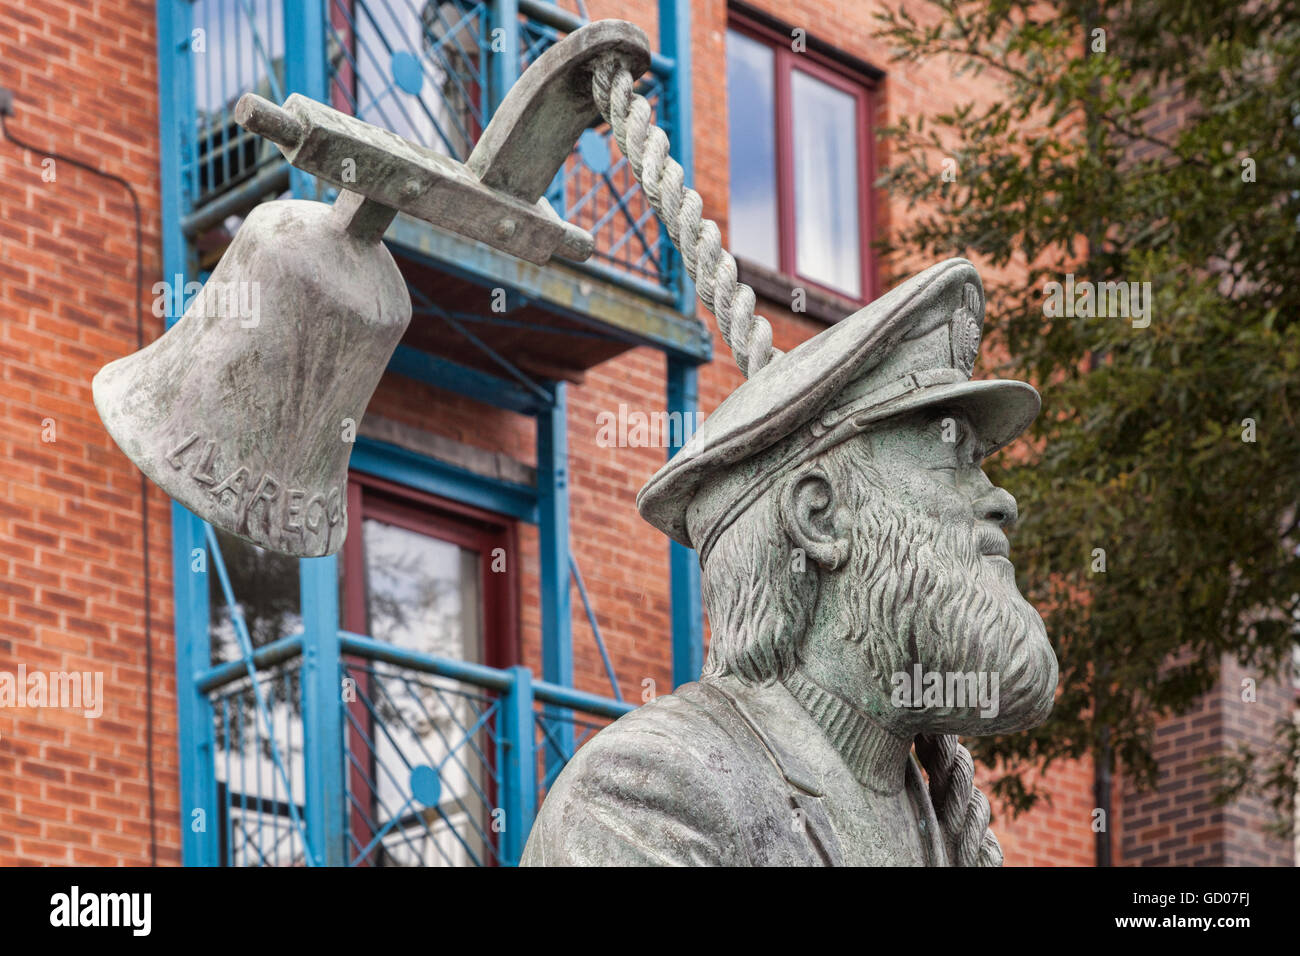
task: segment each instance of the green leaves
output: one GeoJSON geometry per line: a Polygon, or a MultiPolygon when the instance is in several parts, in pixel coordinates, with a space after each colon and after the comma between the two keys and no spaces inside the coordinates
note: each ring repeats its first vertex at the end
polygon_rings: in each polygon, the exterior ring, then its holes
{"type": "MultiPolygon", "coordinates": [[[[1282,675],[1298,637],[1300,461],[1300,13],[1291,2],[1139,0],[1105,6],[1104,19],[1092,25],[1087,2],[933,0],[939,21],[921,26],[905,11],[885,12],[881,28],[904,61],[932,60],[997,78],[999,94],[927,117],[906,117],[885,132],[892,159],[879,184],[909,209],[905,228],[883,247],[889,262],[968,254],[1027,278],[989,282],[986,334],[1014,357],[999,373],[1027,376],[1039,385],[1045,405],[1027,444],[1036,454],[990,463],[993,478],[1017,494],[1023,518],[1012,545],[1023,588],[1044,614],[1061,660],[1061,693],[1049,724],[1028,734],[978,741],[977,756],[1004,771],[996,791],[1022,810],[1038,796],[1021,769],[1107,748],[1127,773],[1152,782],[1151,734],[1159,716],[1185,711],[1214,685],[1225,655],[1241,660],[1259,683],[1282,675]],[[1044,311],[1045,285],[1068,274],[1092,282],[1150,283],[1150,324],[1143,329],[1123,315],[1048,316],[1044,311]],[[1106,53],[1090,53],[1087,39],[1093,26],[1105,29],[1106,53]],[[954,157],[960,174],[950,183],[940,176],[940,158],[954,157]],[[1104,551],[1106,571],[1093,571],[1095,549],[1104,551]]],[[[1263,770],[1225,778],[1225,792],[1266,792],[1279,808],[1294,791],[1296,735],[1284,732],[1255,760],[1263,770]]]]}

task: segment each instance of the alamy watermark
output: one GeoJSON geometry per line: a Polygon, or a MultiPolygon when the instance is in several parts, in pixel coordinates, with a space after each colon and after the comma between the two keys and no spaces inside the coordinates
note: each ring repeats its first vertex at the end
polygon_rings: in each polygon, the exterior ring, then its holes
{"type": "Polygon", "coordinates": [[[50,900],[51,910],[49,920],[51,927],[64,928],[93,927],[98,928],[129,928],[136,937],[151,935],[151,892],[98,893],[81,891],[79,885],[72,885],[68,893],[55,893],[50,900]]]}
{"type": "Polygon", "coordinates": [[[1152,295],[1151,282],[1108,282],[1095,283],[1088,280],[1076,281],[1073,273],[1068,273],[1064,283],[1049,280],[1044,287],[1044,315],[1049,318],[1065,317],[1094,318],[1129,318],[1133,328],[1148,328],[1151,321],[1152,295]]]}
{"type": "Polygon", "coordinates": [[[103,714],[103,672],[27,671],[26,664],[20,664],[16,673],[0,670],[0,708],[43,708],[80,709],[85,717],[96,720],[103,714]]]}
{"type": "Polygon", "coordinates": [[[891,699],[894,706],[899,708],[964,709],[978,706],[980,718],[995,718],[999,711],[999,694],[1000,680],[997,672],[924,671],[918,662],[910,672],[896,672],[890,677],[893,688],[891,699]]]}
{"type": "Polygon", "coordinates": [[[705,417],[703,413],[693,412],[640,411],[630,410],[625,403],[620,403],[617,412],[601,411],[596,416],[597,431],[596,442],[599,447],[677,447],[686,442],[695,432],[705,417]]]}
{"type": "Polygon", "coordinates": [[[154,317],[178,318],[185,313],[187,300],[193,305],[192,297],[201,294],[201,312],[207,318],[237,318],[242,328],[256,328],[260,323],[260,283],[240,280],[225,282],[209,280],[206,284],[195,282],[184,283],[183,276],[177,275],[174,283],[159,281],[150,288],[155,297],[152,306],[154,317]]]}

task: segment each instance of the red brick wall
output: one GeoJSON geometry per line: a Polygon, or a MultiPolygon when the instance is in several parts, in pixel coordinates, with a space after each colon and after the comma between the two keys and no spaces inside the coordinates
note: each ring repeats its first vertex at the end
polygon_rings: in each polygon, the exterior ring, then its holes
{"type": "Polygon", "coordinates": [[[1221,807],[1214,803],[1215,781],[1209,770],[1209,760],[1234,754],[1239,743],[1246,743],[1259,752],[1269,752],[1276,722],[1294,713],[1296,695],[1294,689],[1279,681],[1259,682],[1258,675],[1225,658],[1219,685],[1187,714],[1158,722],[1154,750],[1160,768],[1155,790],[1140,792],[1129,782],[1124,791],[1124,820],[1128,831],[1116,848],[1116,859],[1128,865],[1294,866],[1295,844],[1272,835],[1266,827],[1273,821],[1272,807],[1252,796],[1221,807]],[[1256,681],[1253,700],[1242,699],[1245,679],[1256,681]]]}
{"type": "MultiPolygon", "coordinates": [[[[1013,821],[1005,810],[995,806],[993,825],[1004,852],[1006,866],[1092,865],[1095,859],[1094,852],[1093,811],[1095,806],[1091,760],[1080,760],[1053,766],[1046,778],[1041,778],[1050,802],[1039,806],[1033,811],[1013,821]]],[[[1027,780],[1040,779],[1038,774],[1027,774],[1027,780]]],[[[980,780],[987,780],[989,775],[981,771],[980,780]]]]}
{"type": "MultiPolygon", "coordinates": [[[[105,701],[102,718],[91,720],[78,711],[44,709],[0,710],[0,863],[146,864],[150,861],[149,794],[146,765],[144,592],[139,474],[111,443],[91,405],[90,378],[101,365],[136,348],[133,209],[122,187],[58,161],[53,182],[42,181],[44,153],[27,153],[5,140],[0,146],[0,448],[0,669],[102,671],[105,701]],[[54,442],[42,425],[52,418],[54,442]]],[[[151,315],[149,290],[160,270],[154,5],[146,0],[51,0],[38,4],[5,4],[0,14],[0,85],[16,90],[16,115],[8,120],[10,131],[34,145],[72,155],[131,181],[144,208],[145,337],[157,337],[162,323],[151,315]]],[[[151,487],[157,859],[163,863],[179,862],[177,756],[167,499],[151,487]]]]}
{"type": "MultiPolygon", "coordinates": [[[[0,863],[147,863],[150,855],[145,766],[143,583],[138,473],[112,444],[91,407],[89,379],[102,364],[134,349],[133,227],[130,207],[118,186],[60,163],[56,183],[41,182],[40,157],[0,142],[0,413],[0,667],[104,670],[107,704],[99,721],[56,711],[0,711],[0,863]],[[41,422],[53,417],[58,441],[43,443],[41,422]]],[[[13,129],[31,141],[89,160],[134,182],[145,209],[145,292],[160,274],[154,5],[146,0],[48,0],[36,6],[8,4],[0,14],[0,84],[19,91],[13,129]]],[[[596,444],[597,415],[624,403],[648,412],[664,402],[664,358],[643,348],[600,366],[569,391],[572,539],[625,696],[637,700],[647,677],[663,692],[670,684],[667,542],[635,515],[634,493],[663,460],[663,450],[602,448],[596,444]]],[[[763,2],[757,6],[889,72],[879,100],[880,122],[950,106],[954,96],[992,96],[976,77],[955,88],[943,64],[892,70],[886,49],[870,35],[877,3],[763,2]]],[[[159,862],[177,863],[179,845],[168,510],[163,494],[151,487],[156,795],[159,862]]],[[[692,3],[696,181],[708,214],[727,227],[728,151],[724,53],[727,6],[719,0],[692,3]]],[[[1092,863],[1091,768],[1080,763],[1055,766],[1050,776],[1052,803],[1019,820],[996,819],[1008,864],[1092,863]]],[[[387,381],[375,396],[374,413],[533,463],[533,423],[409,381],[387,381]]],[[[521,533],[524,663],[539,667],[536,533],[526,526],[521,533]]],[[[606,691],[605,674],[575,592],[574,651],[578,687],[606,691]]],[[[711,411],[742,378],[715,333],[715,362],[700,374],[702,411],[711,411]]],[[[791,348],[820,330],[819,322],[764,302],[778,348],[791,348]]],[[[626,16],[655,36],[653,3],[588,0],[592,16],[626,16]]],[[[901,222],[905,211],[880,202],[879,222],[901,222]]],[[[162,331],[145,298],[146,338],[162,331]]]]}

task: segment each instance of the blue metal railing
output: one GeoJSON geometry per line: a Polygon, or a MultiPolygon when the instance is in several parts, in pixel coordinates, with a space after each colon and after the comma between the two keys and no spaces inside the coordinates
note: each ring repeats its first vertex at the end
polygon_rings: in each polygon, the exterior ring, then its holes
{"type": "MultiPolygon", "coordinates": [[[[323,95],[333,107],[393,131],[432,150],[465,161],[486,126],[506,84],[581,21],[551,4],[510,0],[322,0],[195,0],[191,14],[196,33],[190,39],[194,97],[191,135],[181,138],[190,154],[181,158],[188,234],[194,235],[288,187],[289,169],[276,148],[235,124],[234,105],[243,93],[253,91],[278,102],[295,88],[294,77],[314,73],[301,62],[314,59],[327,77],[323,95]],[[305,10],[320,11],[322,48],[315,52],[286,46],[286,35],[296,35],[305,10]]],[[[586,132],[547,193],[558,214],[594,234],[597,246],[588,267],[658,298],[678,288],[680,260],[605,124],[586,132]]],[[[673,138],[676,96],[674,61],[658,54],[638,87],[673,138]]]]}
{"type": "Polygon", "coordinates": [[[344,664],[348,725],[347,747],[349,823],[347,830],[349,865],[493,865],[507,862],[508,847],[494,836],[507,821],[498,800],[506,785],[499,752],[510,742],[498,729],[502,698],[484,689],[413,670],[376,663],[349,662],[344,664]]]}
{"type": "Polygon", "coordinates": [[[210,668],[196,680],[212,704],[215,727],[214,758],[218,805],[213,810],[219,863],[231,866],[318,865],[330,855],[320,841],[337,841],[345,847],[343,858],[350,866],[512,865],[518,863],[540,800],[577,748],[611,720],[633,709],[633,705],[534,679],[527,668],[498,669],[404,649],[361,635],[339,632],[339,659],[315,664],[339,675],[337,704],[345,719],[339,740],[314,738],[306,722],[303,701],[304,636],[292,635],[210,668]],[[305,775],[314,748],[338,750],[344,757],[342,829],[309,838],[300,821],[312,817],[314,795],[305,775]]]}
{"type": "Polygon", "coordinates": [[[284,11],[282,0],[196,0],[192,12],[193,31],[188,41],[193,66],[194,154],[182,159],[182,179],[189,187],[187,199],[190,209],[201,205],[219,195],[245,183],[272,165],[283,164],[277,149],[233,122],[234,104],[242,94],[251,90],[280,103],[286,90],[284,11]]]}
{"type": "MultiPolygon", "coordinates": [[[[272,788],[282,784],[286,794],[292,794],[293,788],[285,760],[278,745],[274,722],[274,701],[266,695],[255,664],[254,651],[241,606],[235,599],[221,548],[214,529],[209,525],[206,530],[209,549],[237,640],[242,662],[248,678],[247,688],[253,705],[251,714],[254,738],[258,745],[265,739],[272,788]]],[[[289,821],[305,845],[307,840],[306,825],[291,796],[289,804],[289,821]]],[[[243,712],[241,708],[239,734],[241,753],[245,736],[242,724],[243,712]]],[[[261,762],[258,766],[258,788],[261,793],[261,762]]],[[[225,728],[225,739],[230,740],[230,726],[225,728]]]]}
{"type": "MultiPolygon", "coordinates": [[[[665,289],[676,287],[679,259],[627,162],[615,144],[607,123],[585,132],[547,194],[560,216],[592,233],[596,240],[593,262],[609,271],[665,289]]],[[[519,26],[520,72],[581,22],[573,15],[537,2],[520,6],[548,20],[525,18],[519,26]]],[[[655,55],[650,71],[636,86],[652,107],[652,120],[664,126],[672,138],[673,75],[676,67],[671,59],[655,55]]]]}
{"type": "Polygon", "coordinates": [[[211,697],[215,727],[219,860],[229,866],[300,866],[315,863],[309,855],[305,831],[300,822],[306,816],[302,737],[295,704],[300,692],[300,673],[297,660],[283,665],[258,673],[255,681],[240,679],[219,688],[211,697]],[[269,723],[260,720],[258,698],[269,701],[269,723]]]}
{"type": "Polygon", "coordinates": [[[489,117],[488,70],[493,48],[488,25],[489,3],[463,0],[328,0],[329,75],[332,106],[375,125],[381,126],[445,155],[465,161],[489,117]]]}

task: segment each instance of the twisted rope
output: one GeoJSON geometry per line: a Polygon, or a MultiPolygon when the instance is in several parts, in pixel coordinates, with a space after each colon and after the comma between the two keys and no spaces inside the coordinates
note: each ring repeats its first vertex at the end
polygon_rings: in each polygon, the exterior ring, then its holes
{"type": "Polygon", "coordinates": [[[995,835],[989,830],[990,806],[984,794],[974,786],[974,765],[969,753],[953,735],[918,735],[915,739],[916,752],[929,777],[929,790],[946,843],[950,862],[956,866],[1002,866],[1003,855],[995,835]]]}
{"type": "Polygon", "coordinates": [[[731,350],[742,373],[749,377],[764,367],[780,352],[772,347],[772,329],[767,319],[755,313],[754,289],[738,281],[736,259],[723,248],[717,223],[702,216],[702,199],[696,191],[684,185],[684,169],[670,155],[667,134],[651,122],[651,106],[645,98],[634,91],[634,79],[616,55],[602,58],[594,67],[592,83],[594,100],[651,204],[681,255],[688,275],[695,281],[698,296],[717,318],[721,336],[731,350]]]}

